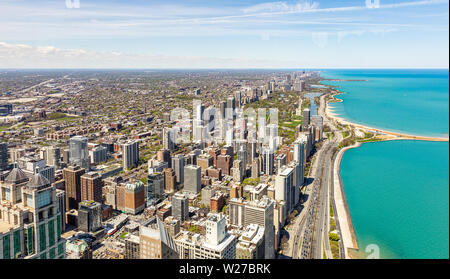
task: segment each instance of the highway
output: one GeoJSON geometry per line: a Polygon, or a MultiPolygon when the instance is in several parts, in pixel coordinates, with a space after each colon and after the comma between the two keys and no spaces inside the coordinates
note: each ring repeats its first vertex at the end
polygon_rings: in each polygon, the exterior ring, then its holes
{"type": "Polygon", "coordinates": [[[342,135],[326,117],[324,94],[320,99],[320,105],[318,113],[324,117],[324,126],[326,123],[334,134],[333,139],[327,139],[317,153],[314,159],[315,169],[309,173],[314,179],[311,189],[307,190],[309,196],[307,202],[305,202],[303,210],[305,212],[296,226],[294,236],[292,258],[311,259],[322,259],[324,254],[328,258],[332,258],[328,235],[329,229],[330,187],[332,171],[332,165],[334,161],[334,151],[342,139],[342,135]],[[299,247],[301,241],[301,249],[299,247]]]}

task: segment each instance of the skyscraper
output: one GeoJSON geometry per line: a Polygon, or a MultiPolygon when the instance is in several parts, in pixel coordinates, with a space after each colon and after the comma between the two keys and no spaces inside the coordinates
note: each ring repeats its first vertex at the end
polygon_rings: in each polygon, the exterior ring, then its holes
{"type": "Polygon", "coordinates": [[[59,148],[55,146],[51,146],[46,148],[46,161],[47,165],[53,166],[57,169],[59,169],[61,164],[61,153],[60,148],[59,148]]]}
{"type": "Polygon", "coordinates": [[[89,200],[90,201],[94,201],[100,203],[102,203],[102,192],[103,182],[101,176],[96,172],[89,172],[84,174],[80,177],[80,181],[81,187],[80,185],[81,193],[81,201],[89,200]]]}
{"type": "Polygon", "coordinates": [[[87,200],[80,202],[78,212],[78,230],[85,232],[93,232],[101,227],[102,215],[101,203],[93,201],[87,200]]]}
{"type": "Polygon", "coordinates": [[[176,193],[172,198],[172,213],[173,217],[181,222],[182,222],[188,219],[189,215],[189,210],[188,199],[185,195],[180,193],[176,193]]]}
{"type": "Polygon", "coordinates": [[[124,144],[123,145],[123,155],[122,153],[123,159],[123,168],[126,169],[130,169],[137,166],[137,165],[139,161],[139,149],[138,142],[134,141],[130,141],[124,144]]]}
{"type": "Polygon", "coordinates": [[[69,162],[72,164],[79,166],[84,169],[89,170],[90,168],[90,159],[88,149],[88,138],[81,136],[75,136],[69,139],[69,162]]]}
{"type": "Polygon", "coordinates": [[[78,205],[81,200],[81,176],[85,173],[85,169],[78,166],[70,166],[67,168],[63,169],[63,179],[65,180],[66,194],[66,211],[70,211],[72,209],[78,209],[78,205]]]}
{"type": "Polygon", "coordinates": [[[164,127],[163,130],[163,145],[164,149],[171,151],[175,149],[175,142],[174,131],[170,128],[164,127]]]}
{"type": "Polygon", "coordinates": [[[304,171],[306,162],[305,153],[305,148],[307,144],[307,138],[302,133],[294,142],[293,147],[294,145],[294,156],[293,160],[297,162],[298,162],[300,168],[299,185],[302,185],[304,181],[304,171]]]}
{"type": "Polygon", "coordinates": [[[310,121],[310,110],[306,108],[306,109],[303,110],[302,118],[303,124],[302,122],[302,127],[303,129],[301,130],[305,130],[309,125],[310,121]]]}
{"type": "Polygon", "coordinates": [[[175,176],[177,184],[180,185],[184,183],[184,158],[182,155],[178,154],[173,157],[172,158],[172,168],[175,172],[175,176]]]}
{"type": "Polygon", "coordinates": [[[225,112],[226,114],[227,102],[225,101],[221,101],[220,104],[220,114],[222,119],[225,119],[226,116],[225,112]]]}
{"type": "Polygon", "coordinates": [[[252,201],[248,202],[245,206],[244,219],[244,226],[247,226],[251,224],[257,224],[264,227],[265,235],[265,259],[273,259],[274,257],[275,231],[273,219],[274,217],[274,203],[271,199],[265,196],[259,200],[252,201]]]}
{"type": "Polygon", "coordinates": [[[56,197],[56,188],[50,184],[48,180],[39,173],[39,169],[36,170],[34,174],[29,181],[25,174],[20,168],[16,167],[9,173],[4,182],[0,182],[0,200],[8,202],[0,202],[0,259],[10,259],[21,258],[28,259],[65,258],[65,239],[61,237],[61,223],[62,221],[59,203],[56,197]]]}
{"type": "Polygon", "coordinates": [[[147,187],[146,196],[147,200],[156,199],[158,200],[163,198],[164,196],[164,177],[163,173],[158,172],[154,172],[154,173],[148,175],[147,178],[147,187]]]}
{"type": "Polygon", "coordinates": [[[6,143],[0,143],[0,171],[3,171],[7,169],[8,165],[8,144],[6,143]]]}
{"type": "Polygon", "coordinates": [[[184,180],[185,178],[184,185],[184,191],[190,192],[193,193],[199,193],[201,189],[201,168],[200,166],[192,165],[188,165],[184,167],[184,180]]]}
{"type": "Polygon", "coordinates": [[[292,203],[292,199],[293,177],[293,169],[291,168],[284,168],[275,178],[275,199],[278,201],[286,201],[287,213],[289,213],[291,208],[292,203]]]}
{"type": "Polygon", "coordinates": [[[164,180],[165,184],[164,187],[166,192],[171,193],[175,192],[177,190],[176,185],[175,177],[175,173],[172,168],[167,168],[163,170],[164,176],[164,180]]]}
{"type": "Polygon", "coordinates": [[[233,118],[235,114],[235,108],[236,108],[235,104],[235,100],[234,96],[227,98],[227,102],[226,117],[228,119],[233,119],[233,118]]]}
{"type": "Polygon", "coordinates": [[[266,175],[271,175],[273,174],[274,164],[274,156],[273,151],[269,148],[265,147],[267,148],[264,148],[262,153],[263,157],[263,161],[264,165],[263,170],[266,175]]]}
{"type": "Polygon", "coordinates": [[[241,146],[240,151],[239,149],[237,156],[238,154],[238,160],[240,160],[241,161],[243,166],[243,170],[245,170],[245,166],[246,167],[248,163],[249,165],[248,159],[248,155],[247,148],[244,148],[244,146],[241,146]]]}
{"type": "Polygon", "coordinates": [[[163,222],[156,216],[156,223],[154,228],[150,228],[142,226],[141,225],[139,233],[140,245],[140,259],[177,259],[178,255],[177,248],[172,238],[164,226],[163,222]]]}

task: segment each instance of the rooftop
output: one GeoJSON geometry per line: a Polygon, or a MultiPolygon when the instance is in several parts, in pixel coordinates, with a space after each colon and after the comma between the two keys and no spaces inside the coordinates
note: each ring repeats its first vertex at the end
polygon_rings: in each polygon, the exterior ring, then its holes
{"type": "Polygon", "coordinates": [[[1,221],[0,222],[0,233],[4,233],[9,231],[10,229],[14,227],[15,226],[11,225],[8,223],[1,221]]]}

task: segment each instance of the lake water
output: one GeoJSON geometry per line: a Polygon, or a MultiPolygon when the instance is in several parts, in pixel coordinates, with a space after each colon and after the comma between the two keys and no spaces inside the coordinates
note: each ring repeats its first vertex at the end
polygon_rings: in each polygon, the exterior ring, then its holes
{"type": "MultiPolygon", "coordinates": [[[[365,143],[361,147],[346,151],[342,159],[340,173],[359,247],[363,250],[369,244],[379,245],[382,258],[449,258],[449,142],[407,141],[365,143]]],[[[329,104],[339,116],[357,123],[387,130],[427,136],[448,136],[449,118],[449,70],[327,70],[321,72],[322,77],[334,79],[368,80],[366,81],[323,81],[324,84],[336,86],[346,94],[338,95],[344,102],[329,104]]]]}

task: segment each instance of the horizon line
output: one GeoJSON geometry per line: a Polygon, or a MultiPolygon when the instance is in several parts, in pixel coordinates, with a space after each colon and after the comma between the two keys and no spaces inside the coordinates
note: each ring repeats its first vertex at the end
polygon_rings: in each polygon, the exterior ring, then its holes
{"type": "Polygon", "coordinates": [[[363,70],[367,69],[382,70],[396,70],[394,69],[403,70],[415,69],[420,70],[449,70],[449,67],[385,67],[387,68],[381,67],[329,67],[331,68],[323,67],[303,67],[305,68],[297,67],[299,68],[290,67],[282,68],[284,67],[272,68],[268,67],[260,68],[218,68],[203,68],[198,68],[0,68],[1,71],[10,70],[295,70],[299,71],[304,70],[317,70],[354,69],[358,70],[359,69],[363,70]]]}

